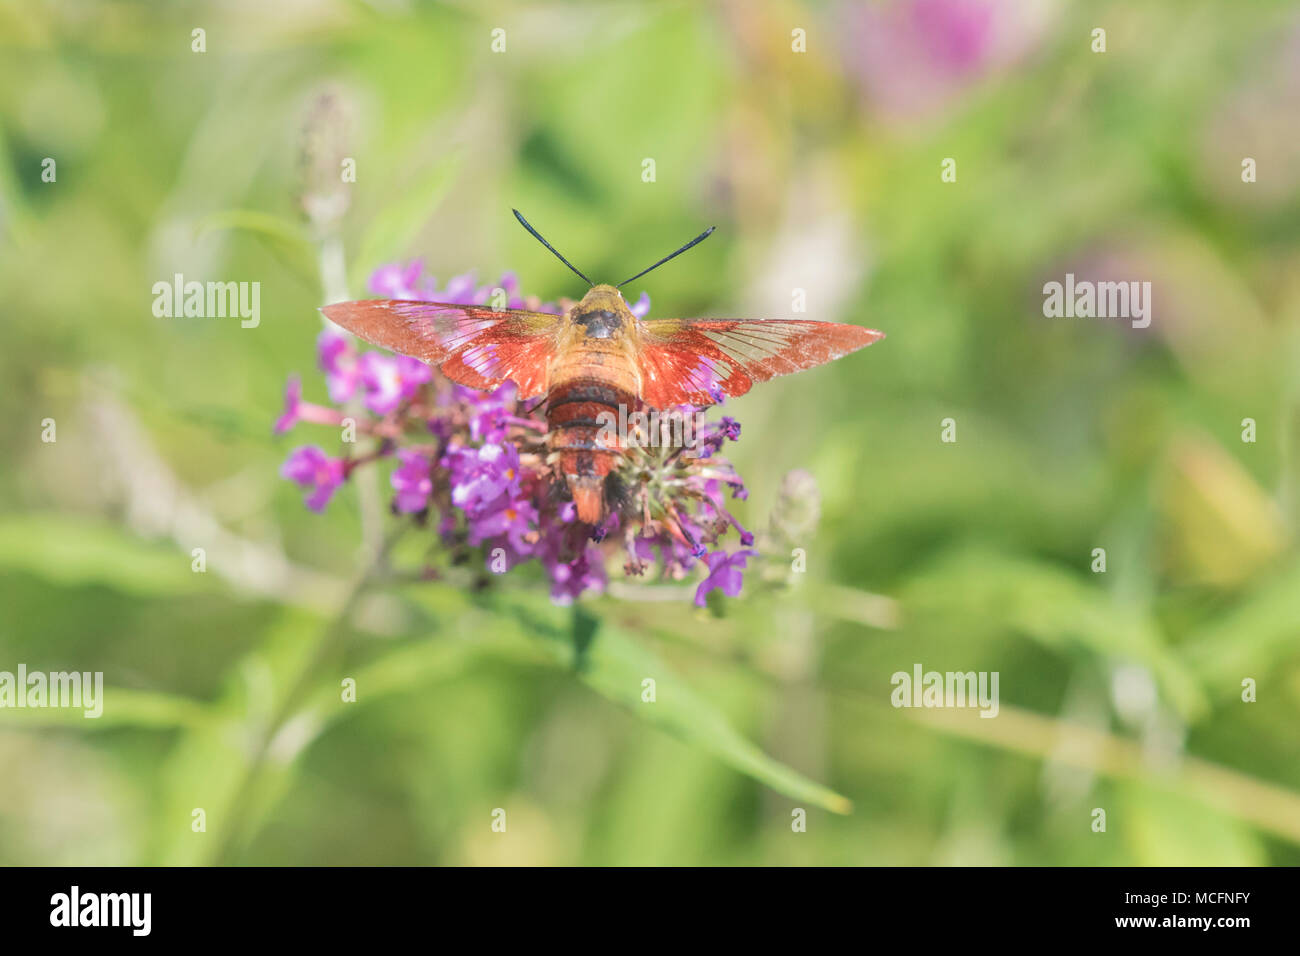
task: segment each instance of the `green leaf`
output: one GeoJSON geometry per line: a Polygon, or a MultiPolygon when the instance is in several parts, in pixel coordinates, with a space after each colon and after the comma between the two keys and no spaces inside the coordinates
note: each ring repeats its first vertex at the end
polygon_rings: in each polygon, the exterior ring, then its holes
{"type": "Polygon", "coordinates": [[[904,597],[907,619],[924,633],[961,632],[971,641],[1005,631],[1021,634],[1057,651],[1075,645],[1101,657],[1135,661],[1149,667],[1171,704],[1187,719],[1197,719],[1208,711],[1208,701],[1200,681],[1166,642],[1158,623],[1141,602],[1120,600],[1077,574],[1048,563],[1009,555],[981,546],[970,546],[950,551],[908,583],[904,597]]]}
{"type": "Polygon", "coordinates": [[[229,230],[249,232],[263,239],[296,270],[306,275],[314,275],[316,270],[311,235],[305,226],[288,218],[255,210],[229,209],[216,212],[200,218],[195,224],[195,236],[200,237],[210,232],[229,230]]]}
{"type": "Polygon", "coordinates": [[[205,720],[185,730],[161,768],[151,856],[163,865],[192,865],[219,862],[223,854],[239,848],[292,783],[296,760],[319,731],[319,721],[313,713],[298,713],[281,728],[254,775],[253,766],[273,715],[319,638],[321,623],[315,616],[286,611],[256,651],[243,658],[218,698],[205,709],[205,720]],[[195,809],[204,811],[206,831],[194,832],[191,826],[195,809]]]}
{"type": "Polygon", "coordinates": [[[529,610],[520,611],[534,633],[544,638],[554,660],[574,670],[581,681],[599,694],[631,711],[635,716],[691,745],[706,751],[742,773],[798,801],[810,803],[836,813],[851,813],[852,801],[770,757],[731,726],[723,712],[709,700],[697,693],[651,650],[608,621],[599,621],[580,608],[574,611],[571,627],[565,628],[529,610]],[[649,677],[655,681],[655,702],[642,702],[642,682],[649,677]]]}
{"type": "Polygon", "coordinates": [[[423,640],[393,649],[348,674],[355,679],[356,702],[344,702],[338,673],[327,668],[314,679],[312,692],[274,732],[265,758],[255,766],[259,746],[277,712],[320,642],[322,622],[311,616],[288,611],[259,648],[243,660],[220,698],[188,729],[169,756],[162,775],[163,801],[156,850],[166,865],[194,865],[236,858],[293,784],[301,757],[315,740],[334,723],[382,699],[460,676],[468,666],[488,653],[498,652],[533,664],[537,654],[520,654],[518,641],[502,646],[497,641],[423,640]],[[207,833],[194,834],[189,825],[193,808],[205,809],[207,833]]]}
{"type": "Polygon", "coordinates": [[[655,654],[616,628],[605,623],[587,650],[579,675],[583,682],[604,696],[632,710],[640,718],[691,744],[710,752],[735,769],[796,800],[808,802],[843,815],[852,811],[852,801],[770,757],[735,730],[713,703],[695,692],[655,654]],[[654,678],[656,697],[654,704],[641,702],[642,680],[654,678]]]}
{"type": "Polygon", "coordinates": [[[211,590],[207,575],[191,571],[191,559],[168,544],[148,542],[120,528],[84,517],[46,513],[23,513],[0,517],[0,570],[25,572],[63,586],[100,585],[138,596],[173,595],[211,590]]]}
{"type": "Polygon", "coordinates": [[[178,727],[199,727],[207,717],[204,705],[196,701],[168,694],[107,686],[102,688],[102,713],[97,717],[87,716],[83,707],[8,708],[5,712],[5,727],[59,727],[86,732],[130,727],[152,729],[168,729],[178,727]]]}
{"type": "Polygon", "coordinates": [[[417,643],[395,648],[353,673],[357,693],[356,704],[344,703],[340,683],[330,681],[318,689],[305,711],[314,715],[323,730],[352,708],[372,704],[379,700],[460,676],[476,661],[488,655],[497,646],[490,642],[479,644],[463,641],[443,641],[423,640],[417,643]]]}
{"type": "Polygon", "coordinates": [[[1112,825],[1133,855],[1133,863],[1138,866],[1239,867],[1267,865],[1267,856],[1260,837],[1245,823],[1229,814],[1210,809],[1186,792],[1144,781],[1127,781],[1118,787],[1117,802],[1123,811],[1111,817],[1112,825]]]}
{"type": "Polygon", "coordinates": [[[1267,672],[1287,655],[1293,653],[1300,626],[1300,562],[1292,561],[1264,579],[1232,608],[1195,630],[1186,640],[1183,651],[1194,669],[1223,697],[1240,693],[1240,677],[1267,672]]]}
{"type": "Polygon", "coordinates": [[[196,221],[195,226],[196,237],[212,231],[233,230],[249,231],[275,241],[310,245],[311,237],[305,226],[287,218],[256,210],[228,209],[209,214],[196,221]]]}
{"type": "MultiPolygon", "coordinates": [[[[21,188],[8,161],[0,164],[0,237],[8,236],[16,243],[24,243],[30,231],[30,214],[21,188]]],[[[0,156],[14,156],[13,148],[5,136],[4,124],[0,124],[0,156]]]]}

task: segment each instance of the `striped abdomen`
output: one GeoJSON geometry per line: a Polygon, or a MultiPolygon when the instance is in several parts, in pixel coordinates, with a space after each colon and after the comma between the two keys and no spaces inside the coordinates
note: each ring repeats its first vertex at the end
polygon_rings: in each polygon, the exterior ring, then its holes
{"type": "Polygon", "coordinates": [[[549,450],[568,486],[576,506],[579,520],[596,525],[605,517],[605,478],[613,469],[621,452],[618,429],[621,405],[625,413],[636,404],[634,374],[623,354],[600,343],[584,343],[557,373],[548,395],[547,410],[549,450]]]}

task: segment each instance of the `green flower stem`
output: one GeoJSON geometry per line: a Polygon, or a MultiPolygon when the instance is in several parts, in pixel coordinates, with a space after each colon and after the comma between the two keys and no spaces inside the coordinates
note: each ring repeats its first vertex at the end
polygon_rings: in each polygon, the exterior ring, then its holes
{"type": "Polygon", "coordinates": [[[388,558],[405,529],[404,525],[398,527],[383,543],[373,558],[354,580],[335,614],[325,628],[311,653],[268,722],[231,803],[230,824],[214,855],[214,863],[231,864],[245,837],[256,785],[267,756],[277,735],[311,696],[321,669],[340,647],[351,626],[351,620],[361,601],[375,583],[387,578],[388,558]]]}

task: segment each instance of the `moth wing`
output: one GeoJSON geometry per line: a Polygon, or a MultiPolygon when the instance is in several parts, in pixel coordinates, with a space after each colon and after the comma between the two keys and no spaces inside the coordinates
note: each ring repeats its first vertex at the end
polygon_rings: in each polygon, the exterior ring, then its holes
{"type": "Polygon", "coordinates": [[[395,299],[377,299],[338,303],[320,309],[330,320],[368,342],[419,359],[440,369],[450,380],[476,389],[491,390],[509,379],[517,385],[520,398],[529,399],[546,393],[548,386],[548,370],[555,351],[560,315],[524,310],[395,299]]]}
{"type": "Polygon", "coordinates": [[[639,322],[642,398],[647,404],[660,409],[679,404],[706,406],[718,402],[721,396],[737,397],[748,392],[752,384],[824,364],[883,339],[884,333],[854,325],[807,320],[709,319],[653,319],[639,322]]]}

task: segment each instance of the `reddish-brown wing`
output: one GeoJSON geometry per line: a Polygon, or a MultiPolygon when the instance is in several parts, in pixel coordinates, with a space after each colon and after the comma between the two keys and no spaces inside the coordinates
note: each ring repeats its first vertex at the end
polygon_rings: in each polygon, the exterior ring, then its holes
{"type": "Polygon", "coordinates": [[[853,325],[803,320],[654,319],[640,322],[641,344],[642,399],[660,410],[677,404],[710,405],[718,401],[718,393],[733,397],[745,394],[754,383],[817,366],[856,351],[884,337],[884,333],[853,325]]]}
{"type": "Polygon", "coordinates": [[[320,309],[332,321],[366,341],[435,365],[453,382],[479,389],[489,390],[508,380],[515,381],[521,398],[531,398],[546,393],[548,369],[554,352],[560,316],[549,313],[408,300],[379,299],[344,302],[320,309]]]}

